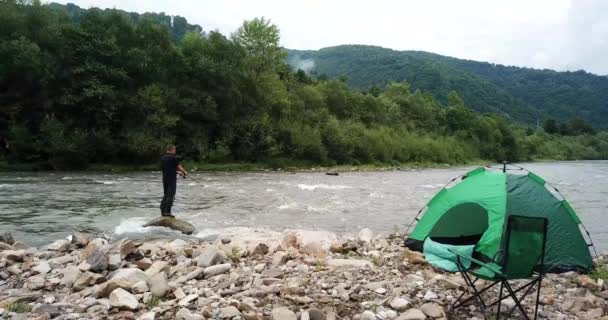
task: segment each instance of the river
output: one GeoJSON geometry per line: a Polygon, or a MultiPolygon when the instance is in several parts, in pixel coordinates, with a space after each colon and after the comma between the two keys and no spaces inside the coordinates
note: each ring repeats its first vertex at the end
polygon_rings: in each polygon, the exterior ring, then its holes
{"type": "MultiPolygon", "coordinates": [[[[179,179],[174,214],[193,223],[197,229],[195,236],[203,237],[220,234],[242,227],[276,230],[290,229],[325,230],[340,233],[354,233],[365,226],[377,232],[403,231],[421,207],[452,178],[464,173],[473,167],[453,167],[446,169],[427,169],[400,171],[366,172],[349,172],[334,176],[311,172],[219,173],[196,173],[186,180],[179,179]]],[[[159,172],[117,174],[101,173],[8,173],[0,173],[0,232],[11,232],[15,238],[32,245],[41,245],[53,240],[65,237],[75,230],[87,230],[119,237],[158,236],[173,235],[160,230],[141,227],[145,222],[159,215],[159,203],[162,193],[159,172]]],[[[575,162],[532,163],[523,165],[557,186],[573,206],[590,232],[597,248],[603,252],[608,250],[608,200],[608,161],[581,161],[575,162]]]]}

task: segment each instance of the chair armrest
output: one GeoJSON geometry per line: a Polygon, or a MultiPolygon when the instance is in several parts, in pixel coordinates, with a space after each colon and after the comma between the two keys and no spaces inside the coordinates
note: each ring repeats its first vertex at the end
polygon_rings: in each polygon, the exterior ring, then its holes
{"type": "Polygon", "coordinates": [[[485,263],[471,257],[465,256],[453,251],[454,250],[448,249],[449,252],[456,255],[458,259],[462,258],[471,262],[473,262],[481,267],[489,270],[497,274],[502,275],[502,272],[491,266],[485,263]]]}

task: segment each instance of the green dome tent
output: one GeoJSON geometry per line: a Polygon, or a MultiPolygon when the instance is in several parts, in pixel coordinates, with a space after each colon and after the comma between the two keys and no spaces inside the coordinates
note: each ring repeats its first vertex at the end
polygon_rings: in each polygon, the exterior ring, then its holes
{"type": "MultiPolygon", "coordinates": [[[[581,221],[566,200],[562,198],[558,190],[548,184],[540,177],[528,171],[524,174],[514,174],[507,172],[506,165],[503,171],[491,170],[481,167],[466,173],[460,182],[446,186],[431,199],[421,217],[416,217],[417,225],[405,243],[409,248],[421,251],[422,244],[428,237],[437,242],[448,244],[475,244],[475,254],[489,259],[493,258],[500,249],[506,219],[510,214],[534,217],[544,217],[548,219],[548,226],[545,263],[546,270],[556,272],[571,270],[588,271],[592,269],[593,262],[588,245],[581,231],[581,221]]],[[[519,171],[525,169],[517,167],[519,171]]]]}

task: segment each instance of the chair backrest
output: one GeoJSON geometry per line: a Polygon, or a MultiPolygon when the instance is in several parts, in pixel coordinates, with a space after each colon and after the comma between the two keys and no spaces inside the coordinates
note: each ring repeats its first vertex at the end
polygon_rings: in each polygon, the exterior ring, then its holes
{"type": "Polygon", "coordinates": [[[541,271],[544,263],[545,247],[548,221],[546,218],[509,215],[505,232],[505,242],[503,262],[503,273],[510,279],[526,278],[531,276],[536,266],[541,266],[541,271]]]}

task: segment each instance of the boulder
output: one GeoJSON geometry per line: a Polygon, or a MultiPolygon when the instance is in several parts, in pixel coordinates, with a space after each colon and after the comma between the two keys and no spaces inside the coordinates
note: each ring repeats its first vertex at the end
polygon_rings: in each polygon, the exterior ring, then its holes
{"type": "Polygon", "coordinates": [[[191,302],[199,298],[197,294],[191,294],[181,299],[178,304],[180,306],[185,307],[191,304],[191,302]]]}
{"type": "Polygon", "coordinates": [[[111,293],[109,298],[111,306],[116,308],[123,309],[136,310],[138,307],[138,302],[137,298],[130,293],[125,290],[121,288],[117,288],[111,293]]]}
{"type": "Polygon", "coordinates": [[[202,267],[204,268],[224,262],[224,255],[220,251],[214,248],[209,247],[204,249],[201,253],[196,259],[198,267],[202,267]]]}
{"type": "Polygon", "coordinates": [[[221,308],[219,313],[218,317],[223,319],[228,318],[234,318],[241,315],[240,311],[235,307],[233,306],[229,306],[227,307],[221,308]]]}
{"type": "Polygon", "coordinates": [[[168,271],[169,267],[168,268],[168,263],[164,261],[155,261],[147,270],[146,268],[145,274],[151,277],[163,271],[168,271]]]}
{"type": "Polygon", "coordinates": [[[68,288],[71,288],[77,279],[80,277],[81,273],[77,266],[69,266],[63,270],[63,277],[60,282],[60,285],[62,285],[68,288]]]}
{"type": "Polygon", "coordinates": [[[286,249],[292,247],[297,249],[298,247],[299,249],[300,244],[297,237],[294,233],[291,232],[286,234],[282,242],[282,246],[286,249]]]}
{"type": "Polygon", "coordinates": [[[261,256],[266,255],[269,251],[269,246],[264,243],[259,243],[253,250],[251,253],[252,256],[261,255],[261,256]]]}
{"type": "Polygon", "coordinates": [[[147,281],[148,277],[142,270],[135,268],[126,268],[124,269],[120,269],[115,272],[111,278],[113,280],[117,280],[122,279],[128,282],[132,286],[141,281],[147,281]]]}
{"type": "Polygon", "coordinates": [[[274,309],[273,309],[271,313],[271,320],[297,320],[297,317],[295,313],[289,309],[285,307],[279,307],[274,309]]]}
{"type": "Polygon", "coordinates": [[[142,293],[147,292],[149,291],[149,287],[148,287],[146,282],[145,281],[141,281],[132,286],[132,289],[133,293],[142,293]]]}
{"type": "Polygon", "coordinates": [[[1,251],[0,256],[4,257],[8,260],[16,262],[22,262],[24,257],[26,256],[26,251],[24,250],[4,250],[6,251],[1,251]]]}
{"type": "Polygon", "coordinates": [[[175,319],[180,320],[204,320],[205,318],[204,316],[200,315],[192,314],[190,310],[186,308],[181,308],[175,315],[175,319]]]}
{"type": "Polygon", "coordinates": [[[220,274],[227,272],[231,269],[231,265],[232,264],[228,263],[227,264],[223,264],[212,266],[205,268],[203,272],[205,276],[212,276],[220,274]]]}
{"type": "Polygon", "coordinates": [[[15,250],[14,246],[8,244],[3,242],[0,242],[0,251],[9,250],[15,250]]]}
{"type": "Polygon", "coordinates": [[[271,269],[267,269],[263,271],[261,275],[263,279],[264,278],[275,278],[279,279],[283,278],[284,274],[282,270],[277,268],[273,268],[271,269]]]}
{"type": "Polygon", "coordinates": [[[360,315],[360,320],[377,320],[376,315],[374,312],[367,310],[360,315]]]}
{"type": "Polygon", "coordinates": [[[73,290],[76,291],[81,291],[88,287],[92,286],[99,283],[103,282],[104,278],[104,277],[99,274],[94,273],[90,272],[86,272],[82,274],[76,279],[76,280],[73,285],[73,290]]]}
{"type": "Polygon", "coordinates": [[[289,254],[284,251],[278,251],[274,253],[272,257],[272,265],[274,266],[278,266],[286,263],[289,259],[289,254]]]}
{"type": "Polygon", "coordinates": [[[369,261],[360,259],[328,259],[326,262],[327,265],[333,267],[343,267],[364,268],[373,268],[373,264],[369,261]]]}
{"type": "Polygon", "coordinates": [[[408,306],[409,308],[410,303],[409,301],[403,298],[398,297],[393,299],[392,299],[389,304],[389,306],[393,309],[401,312],[407,310],[408,306]]]}
{"type": "Polygon", "coordinates": [[[103,298],[107,298],[115,289],[121,288],[126,290],[130,290],[131,284],[125,280],[121,279],[113,279],[106,282],[96,286],[94,296],[98,299],[103,298]]]}
{"type": "Polygon", "coordinates": [[[156,313],[154,312],[146,312],[137,318],[137,320],[155,320],[156,318],[156,313]]]}
{"type": "Polygon", "coordinates": [[[15,241],[11,233],[7,232],[6,233],[0,234],[0,242],[3,242],[7,244],[12,245],[16,242],[15,241]]]}
{"type": "Polygon", "coordinates": [[[151,293],[155,296],[160,298],[164,297],[170,288],[168,282],[166,274],[163,271],[154,275],[149,278],[147,283],[151,293]]]}
{"type": "Polygon", "coordinates": [[[359,233],[357,237],[357,240],[360,242],[367,243],[371,242],[372,239],[374,235],[372,230],[371,230],[367,228],[363,228],[359,233]]]}
{"type": "Polygon", "coordinates": [[[90,270],[97,271],[102,271],[108,268],[108,259],[106,255],[107,249],[107,241],[100,239],[92,240],[82,252],[80,257],[81,261],[87,262],[90,266],[90,270]]]}
{"type": "Polygon", "coordinates": [[[396,320],[424,320],[427,318],[425,314],[421,311],[418,309],[410,309],[405,312],[397,317],[396,320]]]}
{"type": "Polygon", "coordinates": [[[300,253],[308,255],[317,258],[321,259],[326,257],[327,255],[327,251],[323,249],[320,243],[318,242],[311,242],[307,244],[300,248],[300,253]]]}
{"type": "Polygon", "coordinates": [[[182,220],[172,217],[159,217],[144,225],[144,227],[156,226],[169,228],[173,230],[179,231],[185,234],[189,235],[194,232],[194,226],[186,221],[182,220]]]}
{"type": "Polygon", "coordinates": [[[63,252],[68,251],[70,243],[70,241],[64,239],[62,240],[58,240],[50,244],[46,247],[47,250],[52,251],[56,251],[63,252]]]}
{"type": "Polygon", "coordinates": [[[31,290],[39,290],[45,287],[45,280],[44,276],[39,275],[41,276],[36,276],[30,277],[27,281],[27,288],[31,290]]]}
{"type": "Polygon", "coordinates": [[[424,303],[420,308],[421,311],[428,316],[433,318],[437,318],[442,317],[443,313],[443,308],[437,304],[435,303],[424,303]]]}
{"type": "Polygon", "coordinates": [[[88,244],[90,240],[89,235],[85,233],[80,232],[76,232],[72,234],[72,244],[76,245],[78,247],[86,247],[88,244]]]}
{"type": "Polygon", "coordinates": [[[325,320],[325,314],[322,310],[315,308],[310,308],[312,309],[308,309],[309,317],[310,315],[310,320],[325,320]]]}
{"type": "Polygon", "coordinates": [[[51,268],[48,262],[43,261],[41,262],[33,268],[32,269],[33,273],[40,274],[45,274],[51,271],[51,268]]]}
{"type": "Polygon", "coordinates": [[[195,279],[202,275],[205,269],[198,267],[196,269],[184,276],[179,277],[175,282],[178,284],[181,284],[193,279],[195,279]]]}
{"type": "Polygon", "coordinates": [[[108,265],[108,269],[110,270],[114,270],[118,269],[123,266],[123,261],[120,256],[120,254],[112,254],[107,257],[108,265]]]}

